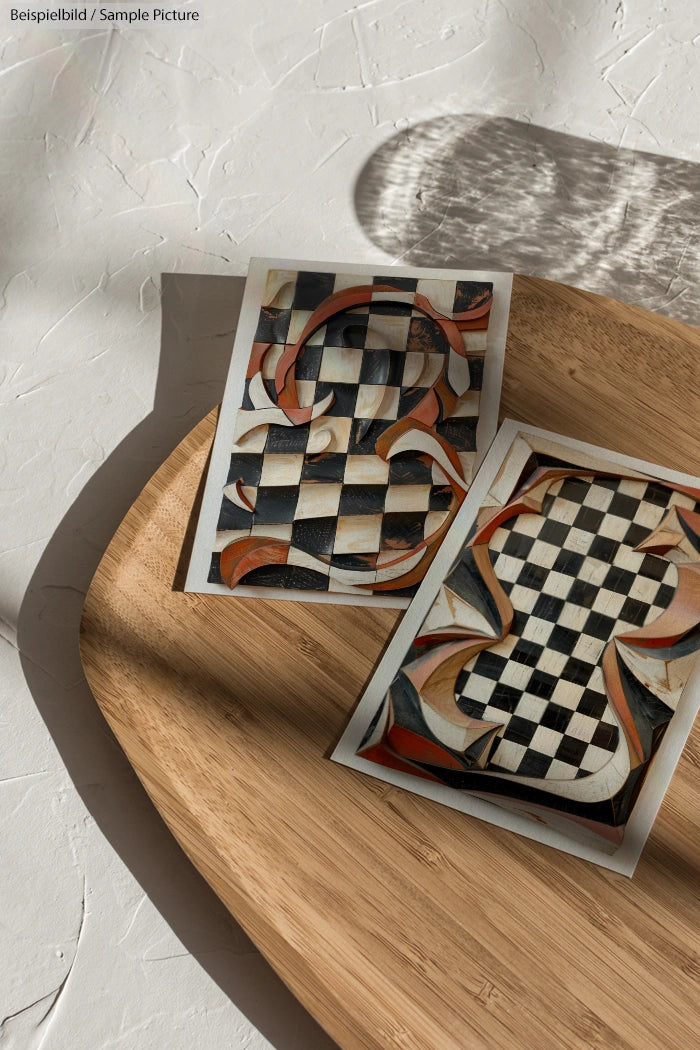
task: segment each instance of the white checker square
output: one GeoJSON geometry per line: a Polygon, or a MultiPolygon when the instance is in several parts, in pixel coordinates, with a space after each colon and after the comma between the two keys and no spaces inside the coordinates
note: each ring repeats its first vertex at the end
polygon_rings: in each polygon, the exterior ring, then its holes
{"type": "Polygon", "coordinates": [[[278,454],[268,453],[263,457],[262,468],[259,486],[281,486],[298,485],[300,481],[304,458],[303,454],[278,454]]]}
{"type": "Polygon", "coordinates": [[[387,489],[384,508],[386,512],[428,512],[431,492],[431,485],[406,484],[390,486],[387,489]]]}
{"type": "Polygon", "coordinates": [[[452,280],[430,279],[420,279],[417,283],[417,294],[427,297],[434,309],[449,317],[453,314],[457,282],[452,280]]]}
{"type": "Polygon", "coordinates": [[[566,598],[571,590],[572,580],[571,576],[555,571],[550,571],[544,581],[541,589],[541,593],[558,598],[566,598]]]}
{"type": "Polygon", "coordinates": [[[466,691],[462,694],[465,698],[481,703],[488,703],[492,696],[495,684],[494,680],[483,676],[477,673],[470,673],[466,685],[466,691]]]}
{"type": "Polygon", "coordinates": [[[573,714],[571,719],[567,728],[567,735],[588,743],[593,737],[598,726],[598,720],[577,711],[573,714]]]}
{"type": "Polygon", "coordinates": [[[614,490],[593,483],[589,487],[582,505],[602,511],[607,510],[614,495],[614,490]]]}
{"type": "Polygon", "coordinates": [[[587,686],[581,685],[567,681],[563,679],[559,679],[556,684],[551,697],[550,701],[572,711],[576,711],[584,690],[587,686]]]}
{"type": "Polygon", "coordinates": [[[595,664],[599,658],[607,642],[589,635],[581,634],[576,641],[571,655],[576,658],[591,664],[595,664]]]}
{"type": "Polygon", "coordinates": [[[513,556],[502,553],[500,553],[495,561],[494,570],[498,579],[503,582],[508,582],[515,583],[522,569],[522,562],[513,556]]]}
{"type": "Polygon", "coordinates": [[[291,541],[292,535],[292,523],[284,523],[270,524],[263,523],[259,524],[255,524],[250,528],[250,536],[262,536],[291,541]]]}
{"type": "Polygon", "coordinates": [[[600,524],[598,531],[601,536],[619,541],[623,540],[630,526],[630,522],[626,519],[608,513],[600,524]]]}
{"type": "Polygon", "coordinates": [[[481,717],[485,721],[489,721],[503,725],[507,724],[510,718],[510,714],[502,709],[488,704],[481,717]]]}
{"type": "Polygon", "coordinates": [[[536,539],[528,556],[528,560],[539,566],[549,569],[552,567],[560,552],[560,548],[544,541],[540,539],[536,539]]]}
{"type": "Polygon", "coordinates": [[[532,675],[532,668],[524,664],[511,660],[505,666],[500,676],[499,680],[501,684],[511,687],[520,691],[524,691],[532,675]]]}
{"type": "Polygon", "coordinates": [[[314,404],[316,391],[316,382],[312,380],[295,380],[295,384],[298,402],[300,407],[308,407],[314,404]]]}
{"type": "Polygon", "coordinates": [[[432,483],[435,485],[443,485],[449,483],[449,480],[447,476],[438,464],[433,461],[431,467],[431,473],[432,483]]]}
{"type": "Polygon", "coordinates": [[[632,496],[634,498],[638,498],[640,491],[640,487],[646,484],[645,482],[633,479],[634,478],[621,478],[617,485],[617,489],[620,494],[632,496]]]}
{"type": "Polygon", "coordinates": [[[580,509],[580,505],[565,499],[559,496],[556,496],[547,515],[551,519],[558,522],[571,525],[575,519],[580,509]]]}
{"type": "Polygon", "coordinates": [[[343,481],[347,484],[384,484],[388,482],[390,466],[389,462],[376,455],[347,455],[343,481]]]}
{"type": "Polygon", "coordinates": [[[474,418],[478,417],[480,402],[480,390],[467,390],[458,400],[451,414],[451,417],[462,418],[466,418],[470,417],[474,418]]]}
{"type": "Polygon", "coordinates": [[[523,535],[534,538],[538,536],[543,524],[543,519],[539,514],[525,512],[518,516],[516,527],[511,531],[518,535],[523,535]]]}
{"type": "Polygon", "coordinates": [[[587,558],[577,576],[584,581],[598,587],[602,586],[609,570],[609,564],[592,558],[587,558]]]}
{"type": "Polygon", "coordinates": [[[488,330],[475,330],[473,331],[464,331],[462,334],[463,343],[466,351],[469,356],[485,356],[488,344],[488,330]]]}
{"type": "Polygon", "coordinates": [[[319,382],[339,382],[351,384],[358,384],[362,363],[363,351],[356,348],[329,346],[324,346],[319,373],[319,382]]]}
{"type": "Polygon", "coordinates": [[[534,589],[525,587],[520,584],[515,584],[511,590],[510,599],[515,609],[524,612],[531,613],[539,596],[539,591],[534,589]]]}
{"type": "Polygon", "coordinates": [[[307,444],[307,450],[312,451],[316,440],[320,442],[322,452],[346,452],[349,446],[352,424],[352,418],[343,416],[324,416],[310,422],[309,437],[307,444]]]}
{"type": "MultiPolygon", "coordinates": [[[[383,291],[376,288],[372,293],[371,299],[373,303],[401,303],[405,306],[413,306],[414,300],[414,292],[402,290],[388,291],[383,291]]],[[[381,316],[392,316],[390,315],[378,315],[381,316]]]]}
{"type": "Polygon", "coordinates": [[[232,446],[231,452],[238,452],[255,453],[264,452],[268,434],[269,426],[258,426],[248,432],[238,439],[232,446]]]}
{"type": "Polygon", "coordinates": [[[545,775],[545,780],[570,780],[576,777],[577,767],[571,765],[558,759],[553,759],[545,775]]]}
{"type": "Polygon", "coordinates": [[[261,372],[264,379],[271,379],[275,378],[275,374],[278,363],[284,352],[285,348],[284,344],[272,344],[267,351],[263,359],[261,372]]]}
{"type": "Polygon", "coordinates": [[[586,530],[574,527],[570,529],[565,541],[564,545],[566,549],[580,554],[587,555],[594,538],[594,534],[586,530]]]}
{"type": "Polygon", "coordinates": [[[592,611],[600,613],[607,616],[618,618],[621,610],[626,600],[627,594],[610,591],[603,588],[596,595],[592,607],[592,611]]]}
{"type": "Polygon", "coordinates": [[[271,269],[268,274],[261,302],[261,306],[271,306],[278,309],[289,309],[293,301],[298,272],[293,270],[271,269]]]}
{"type": "Polygon", "coordinates": [[[545,712],[548,705],[547,701],[530,693],[525,692],[519,700],[513,713],[518,716],[538,723],[540,722],[545,712]]]}
{"type": "Polygon", "coordinates": [[[524,745],[519,744],[501,739],[498,744],[492,756],[492,763],[502,767],[511,772],[515,773],[518,768],[527,749],[524,745]]]}
{"type": "Polygon", "coordinates": [[[509,657],[516,646],[519,640],[517,636],[511,633],[509,633],[503,641],[499,642],[488,650],[489,651],[501,657],[509,657]]]}
{"type": "Polygon", "coordinates": [[[556,752],[561,742],[561,734],[550,728],[539,725],[534,733],[529,746],[533,749],[545,755],[553,756],[556,752]]]}
{"type": "MultiPolygon", "coordinates": [[[[364,345],[366,350],[383,349],[403,349],[406,345],[408,337],[410,321],[410,315],[387,315],[370,313],[368,327],[365,334],[364,345]]],[[[373,302],[376,301],[373,294],[373,302]]]]}
{"type": "Polygon", "coordinates": [[[617,550],[613,560],[613,564],[618,567],[637,573],[638,572],[644,558],[644,553],[635,551],[627,545],[620,545],[617,550]]]}
{"type": "Polygon", "coordinates": [[[342,483],[318,483],[314,482],[305,484],[300,487],[295,516],[295,520],[312,518],[335,517],[338,511],[342,487],[342,483]]]}
{"type": "Polygon", "coordinates": [[[295,309],[291,311],[290,323],[287,334],[286,343],[293,344],[297,343],[301,336],[306,325],[311,317],[312,311],[295,309]]]}
{"type": "Polygon", "coordinates": [[[553,649],[546,649],[539,658],[537,666],[541,669],[554,676],[559,676],[563,671],[569,658],[568,654],[559,652],[553,649]]]}
{"type": "Polygon", "coordinates": [[[666,513],[665,509],[657,506],[642,499],[633,519],[634,523],[652,530],[656,528],[662,518],[666,513]]]}
{"type": "Polygon", "coordinates": [[[588,618],[590,610],[576,604],[566,601],[559,615],[558,620],[559,625],[572,630],[578,631],[582,630],[588,618]]]}
{"type": "Polygon", "coordinates": [[[370,384],[359,384],[355,413],[356,418],[396,419],[398,415],[400,389],[396,387],[386,387],[370,384]]]}
{"type": "MultiPolygon", "coordinates": [[[[523,628],[522,635],[523,639],[546,647],[548,641],[555,625],[551,622],[534,616],[530,616],[523,628]]],[[[539,592],[533,592],[536,598],[539,592]]],[[[516,608],[521,608],[521,606],[516,606],[516,608]]]]}
{"type": "Polygon", "coordinates": [[[382,524],[382,515],[363,515],[359,516],[339,516],[334,545],[334,553],[374,553],[379,550],[382,524]]]}

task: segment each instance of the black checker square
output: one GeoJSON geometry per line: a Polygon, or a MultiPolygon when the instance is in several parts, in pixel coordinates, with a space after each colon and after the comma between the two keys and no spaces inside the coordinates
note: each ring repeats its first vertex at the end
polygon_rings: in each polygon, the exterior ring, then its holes
{"type": "Polygon", "coordinates": [[[436,353],[447,355],[450,349],[449,343],[436,322],[426,316],[411,317],[406,347],[407,351],[421,353],[436,353]]]}
{"type": "Polygon", "coordinates": [[[381,530],[380,549],[385,550],[389,549],[406,550],[416,547],[424,539],[425,513],[416,512],[385,512],[382,518],[381,530]]]}
{"type": "Polygon", "coordinates": [[[291,317],[291,310],[268,306],[261,309],[255,337],[255,342],[272,343],[285,343],[291,317]]]}
{"type": "Polygon", "coordinates": [[[244,485],[253,486],[258,484],[262,473],[263,453],[231,453],[229,468],[226,485],[231,484],[241,480],[244,485]]]}
{"type": "Polygon", "coordinates": [[[431,461],[428,457],[418,458],[409,453],[400,453],[389,460],[389,484],[393,486],[402,484],[419,485],[432,484],[432,470],[431,461]]]}
{"type": "Polygon", "coordinates": [[[538,662],[544,651],[544,646],[538,644],[528,640],[520,638],[513,649],[510,658],[514,662],[522,664],[531,667],[536,667],[538,662]]]}
{"type": "Polygon", "coordinates": [[[461,709],[475,717],[497,720],[510,712],[487,768],[518,775],[556,778],[588,776],[599,770],[619,744],[620,734],[602,684],[600,661],[609,638],[652,621],[669,605],[675,592],[677,574],[673,565],[656,555],[633,550],[663,519],[672,504],[691,505],[692,501],[661,484],[611,477],[574,477],[555,483],[544,499],[542,515],[522,514],[505,521],[489,542],[491,561],[502,588],[517,603],[509,636],[471,660],[456,683],[456,699],[461,709]],[[504,688],[509,692],[506,707],[498,700],[504,688]],[[470,689],[479,697],[471,710],[470,689]],[[544,732],[533,739],[540,725],[544,732]],[[527,608],[516,608],[519,599],[527,608]],[[600,610],[614,610],[614,616],[600,610]]]}
{"type": "Polygon", "coordinates": [[[547,643],[548,648],[562,654],[571,653],[579,637],[579,632],[558,624],[554,626],[547,643]]]}
{"type": "Polygon", "coordinates": [[[390,349],[369,349],[364,352],[361,365],[359,379],[360,384],[367,385],[400,386],[405,360],[405,356],[403,352],[390,349]]]}
{"type": "Polygon", "coordinates": [[[484,305],[493,291],[493,284],[489,282],[463,281],[457,280],[453,309],[454,313],[463,313],[477,308],[484,305]]]}
{"type": "Polygon", "coordinates": [[[560,550],[552,567],[554,571],[574,577],[577,577],[581,570],[584,562],[584,555],[570,550],[563,549],[560,550]]]}
{"type": "Polygon", "coordinates": [[[323,353],[324,345],[312,345],[306,344],[296,360],[294,368],[294,375],[296,380],[316,381],[319,375],[323,353]]]}
{"type": "Polygon", "coordinates": [[[331,272],[300,271],[297,276],[292,304],[292,308],[297,310],[314,311],[329,296],[333,294],[335,282],[335,274],[331,272]]]}
{"type": "Polygon", "coordinates": [[[332,392],[335,399],[325,413],[325,417],[354,417],[358,392],[357,384],[340,382],[320,382],[316,383],[314,403],[318,403],[324,399],[332,392]]]}
{"type": "Polygon", "coordinates": [[[388,286],[403,292],[416,293],[418,284],[418,278],[408,277],[401,277],[393,275],[377,275],[372,278],[372,284],[382,286],[388,286]]]}
{"type": "Polygon", "coordinates": [[[294,519],[299,490],[297,486],[260,486],[257,490],[253,519],[255,524],[290,524],[294,519]]]}
{"type": "Polygon", "coordinates": [[[339,508],[338,512],[339,516],[350,516],[366,514],[375,514],[383,511],[387,491],[385,485],[344,485],[341,491],[339,508]]]}
{"type": "Polygon", "coordinates": [[[307,454],[302,465],[301,482],[321,482],[330,483],[343,481],[347,463],[347,454],[338,452],[324,452],[316,454],[307,454]]]}
{"type": "Polygon", "coordinates": [[[292,454],[306,452],[309,434],[309,424],[291,427],[270,424],[268,428],[268,432],[265,445],[265,453],[280,454],[288,453],[292,454]]]}

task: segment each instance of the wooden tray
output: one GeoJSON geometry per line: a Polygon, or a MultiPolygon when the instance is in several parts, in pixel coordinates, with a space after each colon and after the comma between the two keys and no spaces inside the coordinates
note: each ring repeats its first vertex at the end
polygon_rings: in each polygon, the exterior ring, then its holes
{"type": "MultiPolygon", "coordinates": [[[[216,424],[213,412],[180,445],[148,484],[109,545],[91,586],[83,614],[81,648],[86,675],[101,709],[164,819],[193,862],[301,1001],[342,1047],[413,1050],[684,1049],[693,1044],[700,958],[698,878],[700,871],[700,728],[695,726],[633,880],[613,874],[336,765],[327,759],[399,615],[392,611],[183,594],[181,587],[195,500],[216,424]]],[[[515,277],[503,392],[503,414],[688,472],[700,473],[700,334],[677,322],[551,282],[515,277]]]]}

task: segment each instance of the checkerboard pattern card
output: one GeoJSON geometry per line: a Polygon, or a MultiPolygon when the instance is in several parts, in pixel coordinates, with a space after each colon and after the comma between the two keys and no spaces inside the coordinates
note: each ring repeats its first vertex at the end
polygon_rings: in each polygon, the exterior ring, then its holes
{"type": "Polygon", "coordinates": [[[186,590],[405,607],[425,574],[469,488],[476,469],[496,430],[510,294],[510,274],[372,268],[256,259],[251,265],[186,585],[186,590]]]}
{"type": "Polygon", "coordinates": [[[700,703],[700,480],[508,421],[502,429],[447,538],[419,590],[333,757],[342,762],[631,875],[700,703]]]}

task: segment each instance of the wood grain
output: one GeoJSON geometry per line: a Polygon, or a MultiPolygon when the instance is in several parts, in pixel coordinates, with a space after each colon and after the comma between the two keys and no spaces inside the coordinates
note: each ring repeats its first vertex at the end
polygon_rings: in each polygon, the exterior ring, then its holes
{"type": "MultiPolygon", "coordinates": [[[[214,412],[186,438],[146,487],[110,544],[90,588],[83,616],[81,647],[85,671],[99,705],[163,817],[192,860],[298,997],[343,1048],[418,1050],[574,1050],[675,1050],[693,1045],[700,964],[698,880],[700,872],[700,731],[695,726],[634,879],[618,876],[329,762],[328,758],[399,614],[381,610],[184,594],[175,588],[185,533],[215,427],[214,412]]],[[[515,277],[507,352],[502,414],[689,472],[700,473],[699,391],[700,336],[694,328],[548,281],[515,277]]]]}

